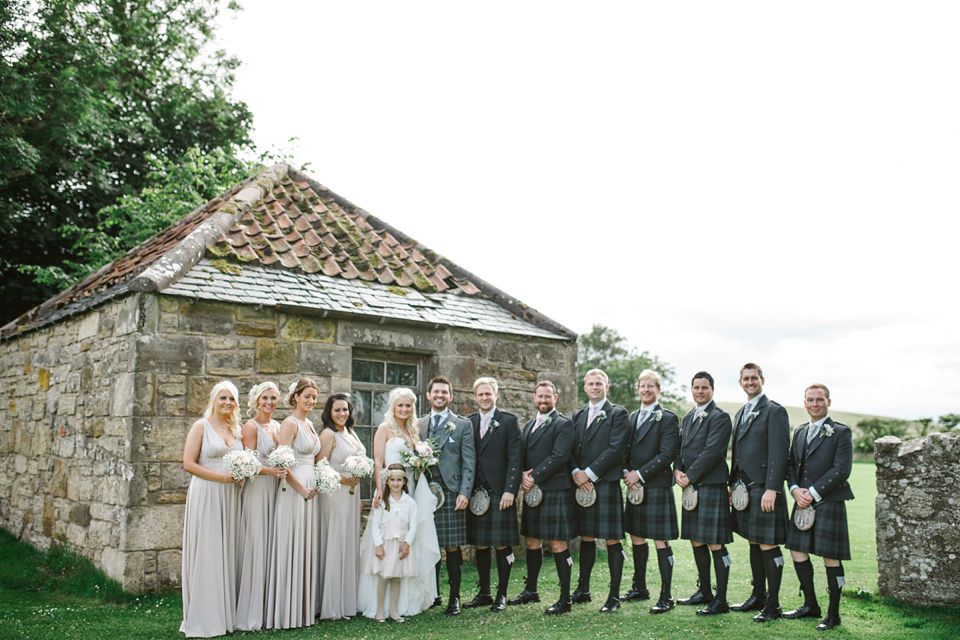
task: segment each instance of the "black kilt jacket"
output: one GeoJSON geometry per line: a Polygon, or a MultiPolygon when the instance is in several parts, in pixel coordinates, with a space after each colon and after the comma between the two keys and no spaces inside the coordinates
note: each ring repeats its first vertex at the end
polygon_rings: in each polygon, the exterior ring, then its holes
{"type": "Polygon", "coordinates": [[[696,407],[687,413],[683,419],[679,445],[674,469],[685,472],[691,484],[696,488],[702,485],[719,484],[727,485],[728,479],[726,456],[732,428],[730,416],[711,400],[704,408],[706,416],[698,419],[696,407]]]}
{"type": "Polygon", "coordinates": [[[794,433],[787,466],[788,485],[814,489],[823,501],[832,502],[851,500],[854,496],[848,481],[851,472],[853,456],[852,433],[850,428],[829,418],[824,423],[824,427],[828,426],[834,432],[828,436],[823,430],[808,446],[807,437],[809,422],[797,427],[794,433]]]}
{"type": "Polygon", "coordinates": [[[574,486],[568,467],[574,444],[574,427],[569,418],[555,410],[546,417],[550,420],[532,433],[536,419],[526,422],[522,432],[524,451],[522,470],[532,470],[532,479],[544,491],[556,491],[570,489],[574,486]]]}
{"type": "Polygon", "coordinates": [[[638,471],[643,479],[645,487],[669,488],[675,483],[671,466],[675,460],[679,439],[679,420],[676,413],[662,408],[659,404],[655,404],[644,422],[639,427],[636,423],[640,413],[639,409],[630,414],[628,420],[630,431],[625,469],[638,471]]]}
{"type": "Polygon", "coordinates": [[[480,413],[474,413],[469,418],[473,426],[477,459],[474,490],[483,487],[498,495],[508,492],[517,495],[520,484],[522,471],[521,466],[524,454],[522,437],[517,418],[514,414],[502,411],[497,408],[494,412],[487,432],[483,438],[480,437],[480,413]]]}
{"type": "Polygon", "coordinates": [[[605,400],[591,425],[587,425],[589,414],[589,405],[577,409],[572,416],[574,431],[573,451],[568,466],[570,472],[578,468],[584,471],[589,467],[599,480],[618,483],[622,478],[622,470],[630,435],[627,410],[620,406],[605,400]]]}
{"type": "Polygon", "coordinates": [[[731,470],[729,482],[732,486],[739,468],[747,477],[749,487],[783,492],[790,441],[790,430],[788,414],[785,408],[763,395],[752,412],[748,416],[746,424],[741,424],[743,407],[737,411],[733,424],[731,470]]]}

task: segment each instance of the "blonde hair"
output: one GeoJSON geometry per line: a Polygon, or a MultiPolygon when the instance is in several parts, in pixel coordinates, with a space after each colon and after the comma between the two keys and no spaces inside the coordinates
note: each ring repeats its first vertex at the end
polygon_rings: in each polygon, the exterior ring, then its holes
{"type": "Polygon", "coordinates": [[[280,392],[278,386],[273,381],[264,381],[249,390],[247,406],[249,407],[248,416],[256,416],[259,411],[259,397],[268,389],[272,389],[277,392],[279,402],[280,392]]]}
{"type": "Polygon", "coordinates": [[[203,419],[206,420],[212,417],[214,412],[214,403],[221,390],[227,390],[233,396],[235,403],[235,408],[226,422],[235,438],[241,438],[240,422],[241,416],[239,405],[238,392],[236,385],[229,381],[225,380],[216,384],[211,390],[209,400],[203,414],[203,419]]]}
{"type": "Polygon", "coordinates": [[[584,382],[590,375],[596,375],[600,376],[603,381],[605,385],[609,385],[609,378],[607,374],[602,370],[598,368],[594,368],[586,372],[584,376],[584,382]]]}
{"type": "Polygon", "coordinates": [[[402,387],[396,387],[390,391],[388,398],[388,404],[384,418],[384,423],[387,427],[387,432],[399,437],[403,437],[403,427],[409,433],[415,445],[420,441],[420,436],[416,416],[416,396],[412,390],[402,387]],[[396,405],[402,397],[410,400],[412,404],[412,411],[405,425],[400,425],[396,420],[394,411],[396,405]]]}
{"type": "Polygon", "coordinates": [[[481,385],[485,384],[491,387],[492,392],[496,397],[498,394],[498,384],[496,380],[491,377],[479,377],[473,384],[473,389],[475,393],[477,389],[481,385]]]}
{"type": "Polygon", "coordinates": [[[639,385],[640,381],[645,378],[648,378],[654,381],[658,390],[661,389],[661,380],[660,376],[656,371],[649,369],[645,369],[638,375],[637,380],[637,385],[639,385]]]}

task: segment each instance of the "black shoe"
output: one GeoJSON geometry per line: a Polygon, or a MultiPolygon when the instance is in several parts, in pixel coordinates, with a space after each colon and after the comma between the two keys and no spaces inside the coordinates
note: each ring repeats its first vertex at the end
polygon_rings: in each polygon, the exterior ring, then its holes
{"type": "Polygon", "coordinates": [[[473,600],[463,604],[461,608],[466,609],[477,608],[483,606],[489,606],[495,601],[490,593],[478,593],[473,600]]]}
{"type": "Polygon", "coordinates": [[[507,601],[507,605],[519,605],[531,603],[539,603],[540,601],[539,593],[536,591],[529,591],[528,589],[524,589],[518,597],[507,601]]]}
{"type": "Polygon", "coordinates": [[[546,615],[559,615],[565,613],[570,612],[572,608],[571,602],[568,598],[566,601],[562,599],[544,611],[546,615]]]}
{"type": "Polygon", "coordinates": [[[753,617],[754,622],[769,622],[782,617],[782,610],[780,606],[774,607],[766,606],[760,613],[753,617]]]}
{"type": "Polygon", "coordinates": [[[592,598],[589,591],[582,591],[579,586],[573,593],[571,597],[571,603],[588,603],[592,601],[592,598]]]}
{"type": "Polygon", "coordinates": [[[821,615],[821,610],[819,606],[809,606],[804,604],[796,609],[787,612],[783,614],[783,618],[788,619],[813,618],[819,618],[821,615]]]}
{"type": "Polygon", "coordinates": [[[621,602],[624,602],[636,600],[648,600],[650,597],[649,589],[643,588],[643,589],[633,586],[625,595],[620,598],[621,602]]]}
{"type": "Polygon", "coordinates": [[[438,596],[433,602],[433,604],[428,608],[433,608],[435,607],[442,606],[442,598],[438,596]]]}
{"type": "Polygon", "coordinates": [[[650,614],[659,614],[667,612],[675,607],[675,602],[673,598],[667,597],[669,598],[661,598],[650,610],[650,614]]]}
{"type": "Polygon", "coordinates": [[[613,612],[620,608],[620,600],[616,597],[610,596],[604,605],[599,611],[603,613],[608,613],[613,612]]]}
{"type": "Polygon", "coordinates": [[[498,595],[493,603],[490,607],[490,611],[495,612],[501,612],[506,610],[507,606],[507,601],[505,595],[498,595]]]}
{"type": "Polygon", "coordinates": [[[461,614],[461,609],[460,602],[459,598],[451,598],[444,614],[446,616],[453,616],[461,614]]]}
{"type": "Polygon", "coordinates": [[[734,605],[730,607],[732,611],[740,612],[761,611],[766,605],[766,597],[758,597],[754,595],[750,595],[744,602],[734,605]]]}
{"type": "Polygon", "coordinates": [[[834,628],[840,625],[841,621],[840,616],[832,616],[828,615],[817,625],[816,629],[821,631],[825,630],[829,630],[834,628]]]}
{"type": "Polygon", "coordinates": [[[704,593],[702,590],[697,592],[688,598],[679,600],[676,604],[683,605],[694,605],[707,604],[713,601],[714,599],[713,595],[709,593],[704,593]]]}
{"type": "Polygon", "coordinates": [[[705,608],[697,610],[696,615],[706,616],[722,614],[729,612],[730,609],[726,601],[715,597],[705,608]]]}

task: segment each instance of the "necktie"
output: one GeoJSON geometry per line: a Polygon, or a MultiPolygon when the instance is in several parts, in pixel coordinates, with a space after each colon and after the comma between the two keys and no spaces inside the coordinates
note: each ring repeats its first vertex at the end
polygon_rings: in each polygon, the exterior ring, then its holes
{"type": "Polygon", "coordinates": [[[597,405],[591,404],[590,407],[588,420],[587,425],[587,429],[592,424],[595,418],[597,411],[597,405]]]}
{"type": "Polygon", "coordinates": [[[484,438],[487,432],[488,428],[489,420],[489,416],[481,416],[480,435],[480,439],[484,438]]]}
{"type": "Polygon", "coordinates": [[[638,428],[644,423],[647,418],[649,414],[649,409],[642,409],[638,417],[637,428],[638,428]]]}
{"type": "Polygon", "coordinates": [[[441,420],[441,414],[436,414],[433,418],[433,423],[431,436],[438,437],[440,433],[438,433],[441,420]]]}
{"type": "Polygon", "coordinates": [[[808,428],[807,439],[807,443],[810,444],[813,442],[816,436],[819,432],[821,428],[815,427],[812,423],[808,428]]]}
{"type": "Polygon", "coordinates": [[[745,425],[747,423],[749,415],[751,411],[750,410],[753,404],[749,403],[744,406],[741,419],[741,425],[745,425]]]}
{"type": "Polygon", "coordinates": [[[534,432],[540,427],[543,420],[543,414],[538,413],[532,432],[534,432]]]}

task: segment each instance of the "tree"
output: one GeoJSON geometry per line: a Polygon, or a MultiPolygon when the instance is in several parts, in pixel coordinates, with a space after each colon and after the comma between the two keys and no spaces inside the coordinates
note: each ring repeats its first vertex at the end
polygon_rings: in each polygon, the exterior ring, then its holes
{"type": "Polygon", "coordinates": [[[35,306],[87,272],[91,234],[108,244],[122,235],[125,227],[116,223],[117,213],[104,208],[155,183],[158,158],[179,162],[190,149],[233,156],[250,143],[251,115],[245,104],[231,100],[229,94],[238,60],[214,48],[214,26],[221,7],[219,0],[0,0],[0,177],[0,240],[4,248],[0,262],[0,293],[6,302],[2,323],[35,306]]]}
{"type": "Polygon", "coordinates": [[[874,440],[887,435],[892,435],[902,439],[908,433],[908,422],[903,420],[890,418],[867,418],[859,421],[856,426],[860,434],[854,436],[854,451],[858,453],[874,453],[874,440]]]}
{"type": "MultiPolygon", "coordinates": [[[[673,367],[646,351],[639,353],[627,344],[626,339],[614,329],[600,325],[593,325],[590,332],[579,336],[578,341],[578,376],[581,381],[588,370],[596,368],[602,369],[608,375],[610,387],[607,396],[611,402],[633,409],[640,405],[636,393],[636,379],[643,370],[652,369],[660,375],[662,391],[659,400],[662,405],[682,415],[684,387],[676,385],[674,378],[675,372],[673,367]]],[[[581,405],[589,401],[580,385],[577,396],[581,405]]]]}

